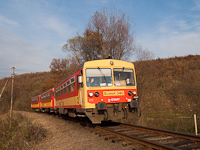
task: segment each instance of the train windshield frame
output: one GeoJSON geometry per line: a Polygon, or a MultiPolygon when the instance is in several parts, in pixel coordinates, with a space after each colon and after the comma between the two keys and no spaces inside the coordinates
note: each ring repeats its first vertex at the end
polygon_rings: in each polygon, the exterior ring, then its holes
{"type": "Polygon", "coordinates": [[[135,80],[134,73],[133,69],[117,68],[113,68],[114,78],[114,85],[117,86],[135,86],[135,80]]]}
{"type": "Polygon", "coordinates": [[[113,86],[112,79],[112,72],[111,68],[101,68],[97,67],[99,68],[87,68],[86,71],[86,81],[87,87],[96,87],[109,86],[113,86]]]}

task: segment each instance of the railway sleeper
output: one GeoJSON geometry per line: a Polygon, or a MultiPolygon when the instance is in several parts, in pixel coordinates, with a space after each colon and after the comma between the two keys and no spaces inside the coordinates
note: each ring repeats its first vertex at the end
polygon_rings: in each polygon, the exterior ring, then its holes
{"type": "Polygon", "coordinates": [[[198,143],[196,141],[190,140],[183,140],[185,141],[181,141],[174,144],[173,147],[179,147],[185,145],[198,143]]]}
{"type": "Polygon", "coordinates": [[[111,136],[109,137],[105,137],[105,140],[114,139],[118,138],[115,136],[111,136]]]}
{"type": "Polygon", "coordinates": [[[117,139],[112,139],[112,143],[114,143],[124,141],[124,139],[120,138],[115,138],[117,139]]]}

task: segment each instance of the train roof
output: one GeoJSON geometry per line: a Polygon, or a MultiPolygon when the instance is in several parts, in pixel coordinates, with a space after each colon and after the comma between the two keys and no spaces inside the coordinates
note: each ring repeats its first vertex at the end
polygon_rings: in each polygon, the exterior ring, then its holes
{"type": "Polygon", "coordinates": [[[32,97],[31,99],[41,96],[39,95],[32,97]]]}
{"type": "Polygon", "coordinates": [[[53,88],[49,89],[49,90],[44,92],[41,94],[39,95],[42,95],[48,92],[52,91],[53,88]]]}
{"type": "Polygon", "coordinates": [[[65,78],[55,86],[54,87],[54,88],[58,86],[67,79],[74,74],[74,73],[83,68],[83,66],[80,67],[71,73],[65,78]]]}
{"type": "Polygon", "coordinates": [[[108,66],[112,68],[113,67],[117,68],[116,67],[122,68],[126,66],[127,67],[134,67],[134,64],[133,63],[121,60],[109,59],[103,59],[101,60],[96,60],[85,62],[84,65],[85,68],[90,67],[108,67],[108,66]]]}

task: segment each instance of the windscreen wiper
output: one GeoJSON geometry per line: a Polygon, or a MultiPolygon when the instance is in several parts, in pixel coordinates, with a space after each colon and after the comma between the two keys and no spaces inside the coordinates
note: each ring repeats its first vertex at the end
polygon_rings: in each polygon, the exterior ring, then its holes
{"type": "Polygon", "coordinates": [[[108,84],[105,74],[100,70],[102,69],[98,67],[98,68],[103,76],[104,76],[104,78],[107,84],[108,84]]]}

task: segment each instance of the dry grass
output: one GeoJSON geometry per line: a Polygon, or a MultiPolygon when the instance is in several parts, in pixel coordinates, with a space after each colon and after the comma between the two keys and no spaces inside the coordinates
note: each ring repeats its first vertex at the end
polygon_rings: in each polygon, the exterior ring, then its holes
{"type": "MultiPolygon", "coordinates": [[[[189,113],[181,112],[172,111],[174,112],[160,111],[156,111],[144,110],[141,117],[135,117],[137,118],[126,123],[129,123],[144,126],[153,128],[162,129],[173,131],[188,133],[195,134],[194,119],[192,114],[190,115],[187,114],[189,113]]],[[[198,130],[200,130],[200,119],[198,116],[197,120],[198,130]]]]}
{"type": "Polygon", "coordinates": [[[12,119],[12,124],[10,129],[9,126],[9,114],[5,114],[0,116],[0,149],[32,149],[36,143],[37,143],[43,139],[46,135],[45,136],[46,131],[40,126],[37,126],[33,124],[28,120],[23,117],[19,114],[13,114],[12,119]]]}

